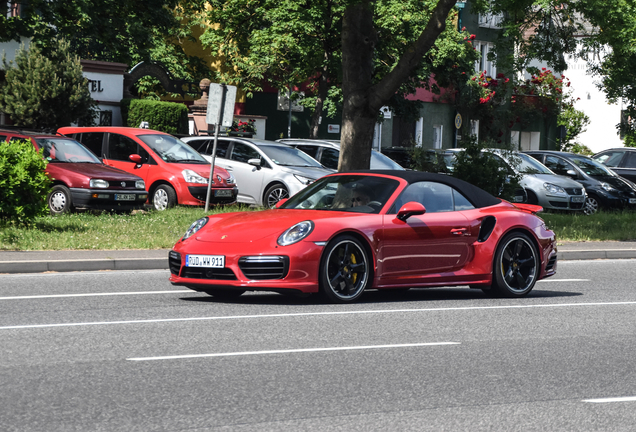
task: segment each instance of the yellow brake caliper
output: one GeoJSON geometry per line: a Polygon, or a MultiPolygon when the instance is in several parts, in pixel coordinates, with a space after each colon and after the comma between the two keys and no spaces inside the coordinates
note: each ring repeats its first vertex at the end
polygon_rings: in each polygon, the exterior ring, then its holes
{"type": "MultiPolygon", "coordinates": [[[[352,252],[351,257],[351,262],[352,264],[356,264],[356,261],[355,256],[352,252]]],[[[353,273],[353,282],[355,285],[357,278],[357,272],[355,273],[353,273]]]]}

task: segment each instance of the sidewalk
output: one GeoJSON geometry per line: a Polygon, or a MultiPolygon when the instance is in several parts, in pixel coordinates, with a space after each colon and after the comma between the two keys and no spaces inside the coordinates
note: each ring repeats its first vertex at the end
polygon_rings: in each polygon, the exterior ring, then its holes
{"type": "MultiPolygon", "coordinates": [[[[168,248],[158,250],[96,250],[34,251],[0,251],[0,274],[7,273],[30,273],[109,270],[129,270],[168,269],[168,248]]],[[[623,259],[636,258],[636,241],[630,242],[568,242],[558,245],[558,260],[611,259],[623,259]]]]}

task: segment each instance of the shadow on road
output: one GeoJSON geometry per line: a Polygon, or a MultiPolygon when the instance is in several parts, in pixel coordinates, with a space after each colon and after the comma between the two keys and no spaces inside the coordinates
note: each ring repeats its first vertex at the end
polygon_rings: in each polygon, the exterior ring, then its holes
{"type": "MultiPolygon", "coordinates": [[[[579,296],[583,293],[576,292],[541,290],[534,289],[528,296],[518,299],[512,299],[490,296],[478,289],[458,288],[416,288],[408,290],[374,290],[366,292],[354,304],[387,303],[405,302],[474,300],[519,301],[534,299],[579,296]]],[[[281,294],[273,292],[249,292],[233,300],[218,299],[204,293],[199,297],[184,297],[180,300],[195,302],[267,305],[305,305],[332,304],[324,299],[318,294],[312,294],[308,296],[300,296],[289,294],[281,294]]]]}

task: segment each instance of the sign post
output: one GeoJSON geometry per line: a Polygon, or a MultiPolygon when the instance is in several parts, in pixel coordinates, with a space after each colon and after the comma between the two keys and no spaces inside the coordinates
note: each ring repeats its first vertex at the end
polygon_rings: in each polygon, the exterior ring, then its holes
{"type": "Polygon", "coordinates": [[[208,213],[210,198],[212,184],[214,183],[214,175],[215,158],[220,127],[224,126],[228,127],[232,126],[237,88],[233,86],[211,83],[210,85],[207,111],[206,116],[206,123],[214,125],[215,134],[213,147],[208,186],[206,197],[205,212],[208,213]]]}

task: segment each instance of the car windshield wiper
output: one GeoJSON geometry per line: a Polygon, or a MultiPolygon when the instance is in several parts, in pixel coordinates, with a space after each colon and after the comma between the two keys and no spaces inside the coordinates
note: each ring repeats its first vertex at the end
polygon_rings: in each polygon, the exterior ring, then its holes
{"type": "Polygon", "coordinates": [[[182,163],[190,163],[203,164],[207,164],[210,162],[197,160],[191,159],[174,159],[169,161],[169,162],[182,163]]]}

